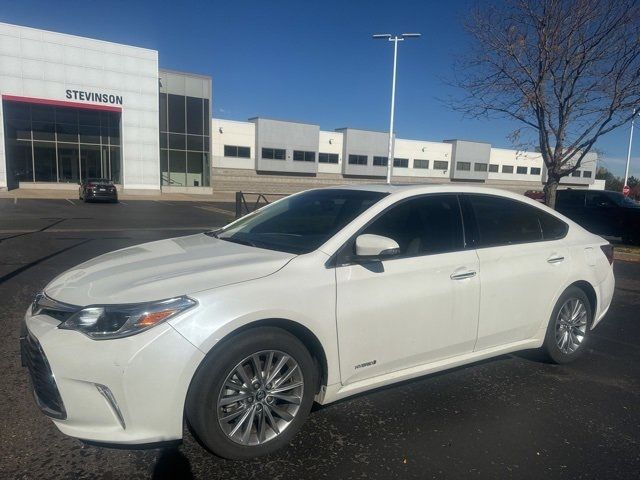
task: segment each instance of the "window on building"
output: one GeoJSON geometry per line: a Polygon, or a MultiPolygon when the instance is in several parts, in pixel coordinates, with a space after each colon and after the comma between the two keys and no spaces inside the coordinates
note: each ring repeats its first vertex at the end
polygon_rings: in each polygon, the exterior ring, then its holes
{"type": "Polygon", "coordinates": [[[250,158],[250,151],[251,151],[250,147],[240,146],[224,145],[224,157],[250,158]]]}
{"type": "Polygon", "coordinates": [[[348,161],[349,164],[354,165],[367,165],[368,161],[368,157],[365,155],[361,155],[349,154],[348,161]]]}
{"type": "Polygon", "coordinates": [[[159,97],[160,127],[160,150],[161,184],[169,186],[209,186],[210,178],[209,158],[210,146],[209,128],[210,116],[208,99],[174,94],[160,93],[159,97]]]}
{"type": "Polygon", "coordinates": [[[518,165],[516,172],[518,174],[527,174],[527,167],[519,166],[518,165]]]}
{"type": "Polygon", "coordinates": [[[388,164],[388,157],[378,156],[374,156],[373,159],[373,165],[376,166],[387,166],[388,164]]]}
{"type": "Polygon", "coordinates": [[[436,160],[435,162],[434,160],[433,166],[434,170],[447,170],[448,168],[448,162],[446,161],[440,161],[436,160]]]}
{"type": "Polygon", "coordinates": [[[583,171],[583,175],[582,173],[583,178],[591,178],[592,176],[592,171],[583,171]]]}
{"type": "Polygon", "coordinates": [[[531,167],[530,170],[530,174],[533,175],[540,175],[541,173],[541,168],[537,167],[531,167]]]}
{"type": "Polygon", "coordinates": [[[268,148],[262,148],[262,159],[281,160],[286,160],[286,149],[268,148]]]}
{"type": "Polygon", "coordinates": [[[414,159],[413,166],[413,168],[420,169],[428,169],[429,167],[429,160],[418,159],[414,159]]]}
{"type": "Polygon", "coordinates": [[[404,168],[408,168],[408,166],[409,160],[405,158],[394,158],[393,166],[395,167],[404,168]]]}
{"type": "Polygon", "coordinates": [[[18,186],[18,182],[48,182],[75,183],[83,179],[95,177],[110,179],[116,183],[121,183],[120,132],[121,112],[101,111],[91,109],[33,104],[23,102],[3,101],[5,141],[7,156],[7,181],[10,186],[18,186]]]}
{"type": "Polygon", "coordinates": [[[456,170],[461,171],[470,171],[471,169],[471,163],[469,162],[457,162],[456,165],[456,170]]]}
{"type": "Polygon", "coordinates": [[[499,170],[499,165],[495,164],[489,164],[489,172],[493,173],[497,173],[499,170]]]}
{"type": "Polygon", "coordinates": [[[410,199],[401,203],[384,213],[365,229],[363,233],[381,235],[395,240],[400,247],[400,256],[408,257],[449,252],[463,249],[462,221],[456,195],[446,195],[431,195],[410,199]]]}
{"type": "Polygon", "coordinates": [[[293,153],[293,161],[315,162],[315,152],[311,151],[304,151],[294,150],[293,153]]]}
{"type": "Polygon", "coordinates": [[[339,162],[339,155],[334,153],[319,153],[318,158],[319,163],[325,163],[338,164],[339,162]]]}
{"type": "Polygon", "coordinates": [[[488,168],[488,164],[484,163],[474,163],[474,171],[479,172],[487,172],[488,168]]]}
{"type": "Polygon", "coordinates": [[[580,170],[576,170],[571,173],[572,178],[573,177],[580,177],[581,173],[580,170]]]}
{"type": "Polygon", "coordinates": [[[538,216],[538,209],[517,201],[501,197],[486,195],[468,195],[475,216],[479,238],[479,247],[487,247],[523,243],[537,241],[542,239],[542,232],[538,216]]]}
{"type": "Polygon", "coordinates": [[[507,165],[503,165],[502,168],[502,173],[506,173],[511,174],[513,173],[513,166],[507,165]]]}

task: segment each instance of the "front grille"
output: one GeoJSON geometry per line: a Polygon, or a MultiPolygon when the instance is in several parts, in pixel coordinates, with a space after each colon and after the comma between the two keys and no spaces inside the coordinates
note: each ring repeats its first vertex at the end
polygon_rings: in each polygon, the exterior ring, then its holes
{"type": "Polygon", "coordinates": [[[66,419],[66,411],[59,392],[53,375],[46,357],[37,339],[31,333],[27,332],[25,336],[20,338],[21,344],[21,354],[23,365],[27,367],[29,372],[36,402],[42,411],[49,416],[58,419],[66,419]]]}

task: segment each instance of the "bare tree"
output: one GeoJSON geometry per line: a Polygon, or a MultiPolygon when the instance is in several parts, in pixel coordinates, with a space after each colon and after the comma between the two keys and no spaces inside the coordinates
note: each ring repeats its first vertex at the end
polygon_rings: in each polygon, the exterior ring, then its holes
{"type": "Polygon", "coordinates": [[[473,12],[466,25],[472,40],[472,49],[457,65],[455,84],[463,88],[467,94],[453,102],[453,108],[475,117],[507,116],[520,124],[511,137],[518,138],[528,133],[541,153],[547,172],[545,191],[547,205],[554,207],[556,190],[560,179],[580,168],[582,161],[599,137],[631,121],[633,108],[640,106],[640,6],[637,0],[508,0],[498,3],[482,3],[473,12]]]}

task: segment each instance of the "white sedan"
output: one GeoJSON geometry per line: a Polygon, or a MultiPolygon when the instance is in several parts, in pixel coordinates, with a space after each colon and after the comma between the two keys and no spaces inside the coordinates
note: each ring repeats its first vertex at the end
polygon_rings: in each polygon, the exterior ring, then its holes
{"type": "Polygon", "coordinates": [[[102,255],[61,274],[46,286],[26,312],[22,347],[23,361],[29,367],[37,403],[63,433],[99,444],[138,445],[181,440],[185,420],[206,448],[223,457],[241,459],[267,454],[287,444],[305,421],[315,400],[323,405],[360,392],[513,351],[538,348],[555,362],[569,362],[584,352],[591,331],[608,311],[614,288],[612,246],[551,209],[517,194],[470,186],[400,186],[370,185],[312,190],[287,197],[215,231],[139,245],[102,255]]]}

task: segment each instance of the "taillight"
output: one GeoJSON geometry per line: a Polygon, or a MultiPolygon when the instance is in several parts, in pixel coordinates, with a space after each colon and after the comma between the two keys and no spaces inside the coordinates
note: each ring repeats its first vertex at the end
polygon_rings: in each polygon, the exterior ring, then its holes
{"type": "Polygon", "coordinates": [[[610,264],[610,265],[613,264],[614,258],[614,249],[613,245],[609,244],[605,244],[607,245],[601,245],[601,247],[600,247],[610,264]]]}
{"type": "Polygon", "coordinates": [[[94,188],[96,185],[92,183],[88,183],[87,186],[89,188],[94,188]]]}

